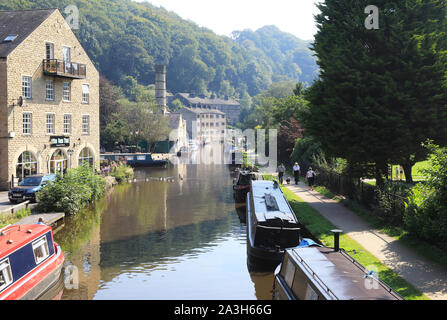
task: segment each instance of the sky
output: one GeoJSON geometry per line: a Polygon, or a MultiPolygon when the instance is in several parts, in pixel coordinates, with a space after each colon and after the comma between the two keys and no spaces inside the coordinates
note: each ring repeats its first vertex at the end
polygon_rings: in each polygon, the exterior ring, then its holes
{"type": "Polygon", "coordinates": [[[176,13],[183,18],[194,22],[200,26],[213,30],[216,34],[229,36],[231,32],[237,30],[250,29],[254,31],[263,26],[268,25],[275,25],[282,31],[290,33],[304,40],[313,40],[314,35],[317,31],[314,20],[314,15],[319,12],[315,5],[318,2],[322,2],[322,0],[145,0],[156,6],[161,6],[168,10],[176,13]]]}

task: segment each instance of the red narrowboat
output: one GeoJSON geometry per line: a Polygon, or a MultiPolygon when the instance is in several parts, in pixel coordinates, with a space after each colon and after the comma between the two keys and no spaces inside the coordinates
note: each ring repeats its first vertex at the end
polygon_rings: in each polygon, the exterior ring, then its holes
{"type": "Polygon", "coordinates": [[[37,299],[47,292],[51,287],[57,283],[60,278],[64,261],[64,256],[60,246],[54,241],[52,228],[42,224],[33,224],[31,225],[18,225],[8,226],[0,230],[0,300],[33,300],[37,299]]]}

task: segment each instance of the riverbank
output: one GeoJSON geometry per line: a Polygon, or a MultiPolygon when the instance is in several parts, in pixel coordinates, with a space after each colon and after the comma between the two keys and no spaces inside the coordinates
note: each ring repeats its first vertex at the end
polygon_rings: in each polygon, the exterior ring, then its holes
{"type": "MultiPolygon", "coordinates": [[[[328,197],[325,203],[323,196],[314,191],[309,192],[307,187],[301,182],[298,186],[292,185],[283,185],[282,189],[291,206],[298,218],[313,235],[325,245],[330,247],[333,246],[333,236],[330,230],[335,229],[341,229],[344,231],[340,236],[340,246],[363,265],[370,270],[374,270],[378,273],[380,278],[394,289],[407,300],[419,300],[436,299],[436,296],[430,292],[420,290],[420,286],[416,286],[411,283],[409,278],[420,276],[424,278],[423,274],[418,275],[411,272],[413,265],[417,264],[417,260],[408,265],[406,260],[402,255],[401,250],[393,250],[394,244],[387,248],[387,255],[393,256],[395,254],[395,260],[401,260],[401,264],[396,264],[402,269],[410,271],[411,277],[402,277],[400,270],[393,270],[388,261],[383,255],[379,255],[377,250],[371,250],[377,245],[380,239],[380,235],[369,229],[369,227],[362,224],[359,217],[352,213],[347,217],[350,211],[339,204],[328,202],[328,197]],[[374,242],[367,235],[368,233],[377,238],[374,242]]],[[[432,291],[438,291],[434,287],[432,291]]]]}

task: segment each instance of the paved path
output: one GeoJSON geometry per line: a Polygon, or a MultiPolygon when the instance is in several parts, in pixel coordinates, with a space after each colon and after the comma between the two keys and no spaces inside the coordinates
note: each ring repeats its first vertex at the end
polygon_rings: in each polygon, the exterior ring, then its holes
{"type": "Polygon", "coordinates": [[[447,300],[447,271],[441,266],[435,263],[429,261],[414,252],[394,238],[372,228],[362,219],[354,213],[336,201],[328,198],[315,191],[309,191],[307,185],[300,181],[299,185],[290,184],[285,186],[316,210],[346,234],[356,241],[395,272],[416,287],[428,297],[431,299],[447,300]]]}

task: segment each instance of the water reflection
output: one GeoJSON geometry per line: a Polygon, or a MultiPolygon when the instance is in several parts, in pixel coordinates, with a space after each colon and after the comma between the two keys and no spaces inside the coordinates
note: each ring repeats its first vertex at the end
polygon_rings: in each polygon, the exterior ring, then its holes
{"type": "Polygon", "coordinates": [[[54,236],[62,246],[68,264],[76,265],[79,275],[79,289],[65,289],[61,299],[270,299],[273,282],[273,273],[249,273],[246,262],[246,226],[240,222],[233,199],[231,174],[227,166],[215,164],[204,165],[180,164],[165,169],[155,168],[136,170],[137,179],[153,177],[174,177],[173,182],[152,180],[144,182],[118,186],[106,197],[90,208],[68,218],[64,228],[54,236]]]}

